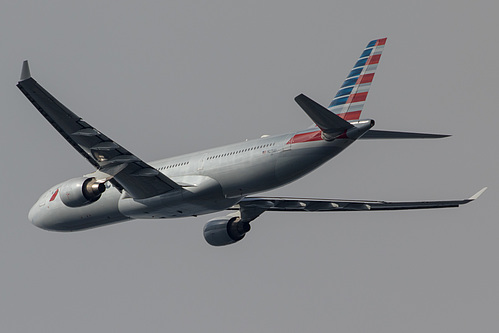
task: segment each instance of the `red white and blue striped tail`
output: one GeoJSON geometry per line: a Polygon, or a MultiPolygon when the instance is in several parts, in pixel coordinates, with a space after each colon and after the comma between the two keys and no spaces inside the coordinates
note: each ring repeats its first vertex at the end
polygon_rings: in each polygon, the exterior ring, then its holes
{"type": "Polygon", "coordinates": [[[383,38],[369,42],[351,71],[345,80],[334,98],[330,104],[328,109],[342,118],[346,120],[357,120],[359,119],[367,97],[369,89],[373,80],[375,72],[378,66],[379,61],[387,39],[383,38]]]}

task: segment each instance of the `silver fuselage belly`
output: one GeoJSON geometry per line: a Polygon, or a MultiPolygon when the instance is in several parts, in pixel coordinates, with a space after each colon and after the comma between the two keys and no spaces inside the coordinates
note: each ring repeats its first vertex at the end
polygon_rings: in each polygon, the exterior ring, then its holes
{"type": "Polygon", "coordinates": [[[224,210],[234,205],[247,195],[276,188],[291,182],[307,174],[338,154],[356,140],[349,139],[337,139],[330,142],[319,140],[293,143],[293,138],[303,132],[267,137],[161,160],[149,164],[176,182],[183,185],[182,189],[173,191],[155,197],[140,200],[129,197],[125,191],[121,192],[106,182],[107,189],[99,200],[85,206],[72,208],[64,205],[59,195],[54,195],[60,184],[53,187],[43,194],[30,211],[29,218],[36,225],[45,229],[61,231],[73,231],[96,227],[136,218],[171,218],[202,215],[224,210]]]}

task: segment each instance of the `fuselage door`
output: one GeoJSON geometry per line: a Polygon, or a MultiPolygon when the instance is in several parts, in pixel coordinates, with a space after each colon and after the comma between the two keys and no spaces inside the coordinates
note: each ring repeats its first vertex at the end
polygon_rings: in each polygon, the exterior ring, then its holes
{"type": "Polygon", "coordinates": [[[204,165],[207,155],[208,154],[203,154],[199,162],[197,170],[200,171],[204,169],[204,165]]]}

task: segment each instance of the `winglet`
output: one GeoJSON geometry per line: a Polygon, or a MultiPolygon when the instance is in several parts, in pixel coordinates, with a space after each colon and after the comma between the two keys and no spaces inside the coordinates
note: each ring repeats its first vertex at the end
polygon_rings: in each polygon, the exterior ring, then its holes
{"type": "Polygon", "coordinates": [[[31,78],[30,70],[29,67],[28,60],[25,60],[23,63],[22,67],[21,76],[19,81],[23,81],[27,79],[31,78]]]}
{"type": "Polygon", "coordinates": [[[470,202],[471,201],[478,199],[478,197],[480,197],[487,189],[487,187],[485,187],[469,198],[470,202]]]}

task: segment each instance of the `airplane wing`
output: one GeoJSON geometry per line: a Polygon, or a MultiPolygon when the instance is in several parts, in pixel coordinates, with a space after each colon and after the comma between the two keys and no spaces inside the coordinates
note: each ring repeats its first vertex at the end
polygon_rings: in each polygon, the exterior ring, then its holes
{"type": "Polygon", "coordinates": [[[124,189],[134,198],[141,199],[158,195],[181,187],[163,174],[87,123],[67,108],[42,87],[31,77],[28,62],[24,60],[20,79],[17,86],[28,99],[59,133],[88,161],[97,168],[104,179],[110,180],[117,186],[124,189]]]}
{"type": "Polygon", "coordinates": [[[309,212],[332,211],[368,211],[391,210],[406,210],[421,209],[438,208],[457,207],[461,205],[466,204],[478,198],[487,188],[485,187],[469,198],[460,200],[430,201],[395,202],[383,201],[353,200],[319,199],[299,198],[277,197],[245,197],[237,204],[229,208],[229,210],[240,210],[242,214],[247,213],[247,219],[251,219],[252,212],[259,215],[265,211],[298,211],[309,212]]]}

